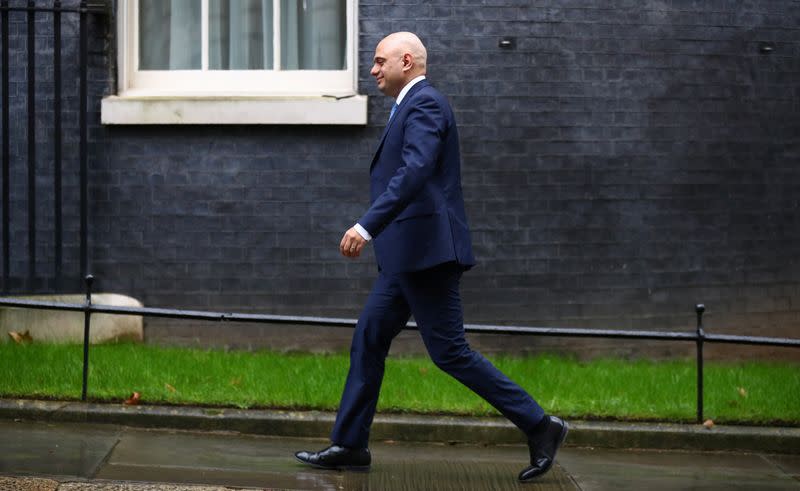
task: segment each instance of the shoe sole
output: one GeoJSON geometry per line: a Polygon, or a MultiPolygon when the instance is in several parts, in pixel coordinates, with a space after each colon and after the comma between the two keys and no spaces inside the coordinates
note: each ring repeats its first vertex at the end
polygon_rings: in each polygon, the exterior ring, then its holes
{"type": "Polygon", "coordinates": [[[326,470],[350,471],[359,472],[365,472],[369,471],[370,467],[369,465],[365,466],[325,466],[305,461],[295,456],[295,459],[299,462],[317,469],[326,470]]]}
{"type": "Polygon", "coordinates": [[[559,436],[559,440],[550,463],[541,473],[536,476],[524,480],[520,479],[519,482],[531,482],[537,479],[547,473],[552,467],[556,459],[557,453],[560,448],[563,444],[566,439],[567,435],[569,431],[569,426],[567,422],[562,420],[564,426],[559,436]]]}

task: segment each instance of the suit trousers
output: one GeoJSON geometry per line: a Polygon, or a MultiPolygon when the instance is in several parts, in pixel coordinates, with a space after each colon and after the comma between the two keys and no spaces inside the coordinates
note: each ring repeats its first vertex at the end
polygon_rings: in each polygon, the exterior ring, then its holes
{"type": "Polygon", "coordinates": [[[369,434],[379,395],[385,363],[392,340],[403,328],[413,313],[426,349],[435,365],[455,378],[488,402],[526,434],[530,434],[544,416],[544,411],[530,395],[491,364],[485,357],[470,348],[465,338],[459,287],[463,267],[455,263],[446,263],[422,271],[399,273],[380,272],[355,329],[350,352],[350,366],[337,416],[331,436],[332,443],[349,448],[363,448],[368,446],[369,434]]]}

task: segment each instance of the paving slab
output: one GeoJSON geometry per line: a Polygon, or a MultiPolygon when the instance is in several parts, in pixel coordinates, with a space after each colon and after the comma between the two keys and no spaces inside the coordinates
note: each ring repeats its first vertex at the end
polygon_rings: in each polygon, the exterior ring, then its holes
{"type": "MultiPolygon", "coordinates": [[[[319,439],[284,438],[230,433],[223,433],[99,426],[95,428],[83,423],[66,423],[54,424],[0,421],[0,453],[14,457],[8,460],[3,473],[36,475],[54,478],[68,484],[72,477],[92,478],[108,483],[161,483],[283,489],[339,490],[359,489],[394,490],[463,490],[474,489],[558,491],[578,489],[570,478],[558,464],[540,481],[532,485],[521,485],[516,479],[518,472],[527,465],[527,448],[520,445],[491,446],[396,442],[376,442],[371,448],[374,458],[371,472],[333,472],[313,469],[294,461],[293,453],[299,449],[321,449],[328,443],[319,439]],[[60,458],[49,458],[54,448],[60,458]]],[[[88,482],[80,482],[71,489],[80,489],[88,482]]]]}
{"type": "Polygon", "coordinates": [[[401,441],[377,441],[372,444],[373,464],[369,472],[335,472],[312,469],[292,459],[296,450],[316,450],[328,445],[324,439],[267,436],[226,432],[153,429],[84,423],[53,423],[0,420],[0,491],[15,489],[125,491],[170,491],[178,489],[213,491],[243,488],[309,490],[483,490],[574,491],[641,490],[654,491],[680,489],[707,490],[800,490],[800,456],[768,453],[743,453],[670,450],[664,451],[574,447],[562,448],[552,471],[535,483],[519,484],[515,477],[527,463],[527,447],[516,444],[417,443],[401,441]]]}
{"type": "Polygon", "coordinates": [[[778,467],[782,471],[794,477],[795,479],[800,480],[800,455],[769,455],[766,457],[778,467]]]}
{"type": "Polygon", "coordinates": [[[36,475],[41,474],[62,476],[93,477],[119,440],[121,430],[112,426],[79,424],[19,423],[0,421],[0,474],[36,475]]]}
{"type": "Polygon", "coordinates": [[[401,442],[379,442],[372,445],[373,465],[370,472],[333,472],[312,469],[295,461],[292,456],[296,450],[323,448],[327,443],[321,440],[269,437],[250,435],[208,434],[174,431],[151,431],[130,429],[123,434],[120,443],[97,476],[104,479],[162,481],[193,483],[212,483],[241,486],[289,489],[357,489],[398,490],[419,489],[576,490],[575,485],[559,466],[533,487],[518,483],[515,476],[526,465],[527,451],[524,446],[491,446],[428,444],[412,444],[401,442]]]}
{"type": "Polygon", "coordinates": [[[565,450],[560,456],[560,463],[569,473],[582,491],[605,491],[646,490],[651,491],[685,489],[700,490],[800,490],[800,482],[776,466],[769,456],[758,454],[719,452],[699,452],[648,450],[585,449],[574,448],[565,450]]]}

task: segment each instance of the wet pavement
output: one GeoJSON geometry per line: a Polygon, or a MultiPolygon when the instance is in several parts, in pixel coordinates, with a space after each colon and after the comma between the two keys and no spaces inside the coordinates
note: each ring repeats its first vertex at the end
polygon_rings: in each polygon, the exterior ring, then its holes
{"type": "Polygon", "coordinates": [[[327,445],[324,440],[247,435],[233,433],[143,429],[100,424],[26,422],[0,419],[0,489],[105,490],[150,490],[255,488],[321,490],[639,490],[651,491],[681,489],[706,490],[800,490],[800,455],[753,453],[622,450],[567,447],[560,452],[554,469],[535,484],[519,484],[515,476],[526,465],[527,449],[520,445],[481,445],[384,442],[372,444],[373,466],[369,473],[320,471],[308,468],[294,461],[293,452],[300,449],[318,449],[327,445]]]}

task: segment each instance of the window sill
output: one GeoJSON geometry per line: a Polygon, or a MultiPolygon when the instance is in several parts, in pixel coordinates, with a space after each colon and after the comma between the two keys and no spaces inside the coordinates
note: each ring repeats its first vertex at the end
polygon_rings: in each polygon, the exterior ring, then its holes
{"type": "Polygon", "coordinates": [[[108,125],[178,124],[250,124],[254,125],[283,124],[310,125],[365,125],[367,121],[367,96],[361,95],[338,99],[331,97],[313,96],[307,97],[237,96],[179,96],[123,95],[103,97],[101,105],[101,123],[108,125]]]}

